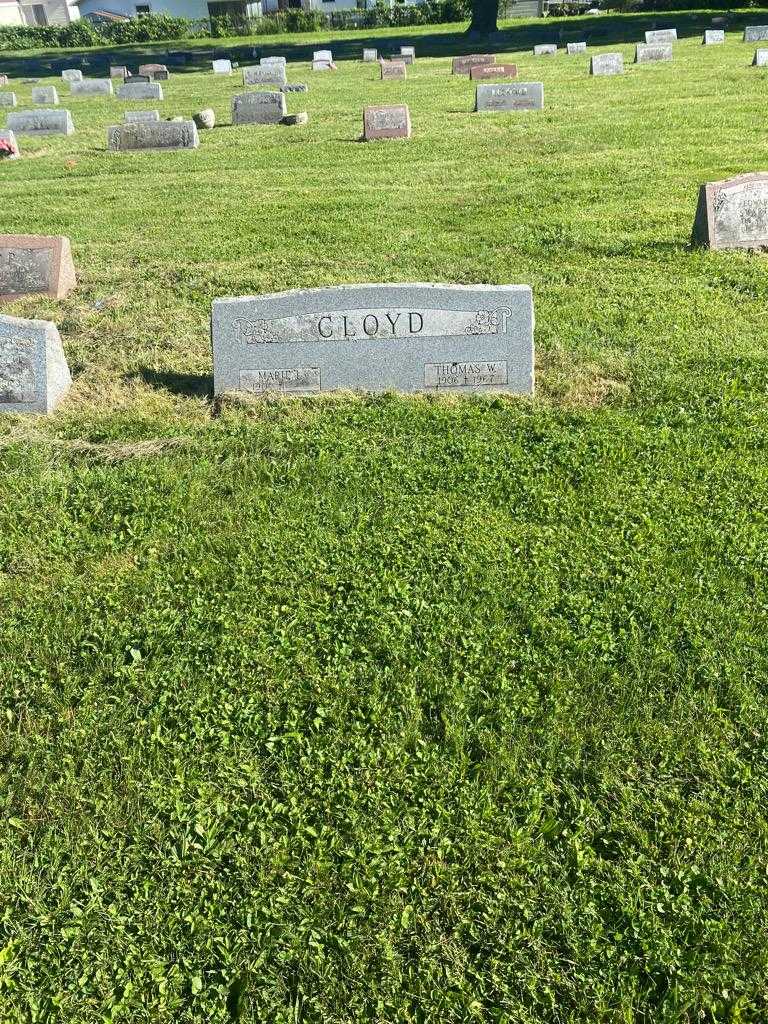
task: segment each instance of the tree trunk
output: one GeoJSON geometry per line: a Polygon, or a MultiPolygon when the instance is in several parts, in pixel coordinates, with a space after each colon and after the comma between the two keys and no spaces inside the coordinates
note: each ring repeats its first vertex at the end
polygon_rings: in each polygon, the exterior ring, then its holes
{"type": "Polygon", "coordinates": [[[468,31],[469,35],[487,35],[497,31],[497,25],[499,5],[499,0],[472,0],[472,19],[468,31]]]}

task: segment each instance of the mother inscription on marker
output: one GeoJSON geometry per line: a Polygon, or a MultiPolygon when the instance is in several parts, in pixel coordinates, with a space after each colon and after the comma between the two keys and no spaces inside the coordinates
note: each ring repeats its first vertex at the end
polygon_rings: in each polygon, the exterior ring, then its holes
{"type": "Polygon", "coordinates": [[[214,300],[212,314],[212,334],[215,394],[230,391],[308,393],[351,388],[372,391],[463,391],[502,390],[525,395],[533,392],[533,303],[529,286],[474,286],[413,284],[409,285],[365,285],[282,293],[268,296],[214,300]]]}

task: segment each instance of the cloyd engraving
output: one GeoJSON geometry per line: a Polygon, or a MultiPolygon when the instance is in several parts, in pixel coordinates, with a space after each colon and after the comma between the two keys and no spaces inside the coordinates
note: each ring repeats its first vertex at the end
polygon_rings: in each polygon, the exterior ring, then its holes
{"type": "Polygon", "coordinates": [[[404,308],[386,309],[349,310],[269,320],[237,318],[232,321],[232,328],[236,342],[250,344],[282,344],[300,342],[349,341],[374,339],[448,337],[458,334],[473,335],[506,333],[508,317],[513,314],[509,306],[490,310],[470,311],[427,309],[416,310],[404,308]]]}

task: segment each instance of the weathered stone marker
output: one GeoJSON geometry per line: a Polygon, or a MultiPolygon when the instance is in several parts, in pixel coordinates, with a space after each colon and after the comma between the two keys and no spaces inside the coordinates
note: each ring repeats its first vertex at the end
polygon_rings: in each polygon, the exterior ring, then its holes
{"type": "Polygon", "coordinates": [[[768,171],[741,175],[722,181],[701,185],[691,244],[704,246],[712,249],[768,249],[768,171]]]}
{"type": "Polygon", "coordinates": [[[556,55],[558,51],[558,48],[556,44],[539,44],[534,46],[533,54],[537,56],[543,56],[556,55]]]}
{"type": "Polygon", "coordinates": [[[711,29],[709,30],[705,30],[702,44],[706,46],[713,45],[725,44],[725,32],[721,29],[711,29]]]}
{"type": "Polygon", "coordinates": [[[43,136],[55,134],[70,135],[74,133],[74,125],[69,111],[64,109],[56,109],[42,110],[10,112],[7,117],[7,128],[19,134],[25,134],[43,136]]]}
{"type": "Polygon", "coordinates": [[[230,75],[232,71],[232,62],[228,59],[220,59],[212,61],[213,74],[230,75]]]}
{"type": "Polygon", "coordinates": [[[163,90],[161,84],[157,83],[127,82],[117,88],[116,94],[118,99],[125,100],[157,100],[161,101],[164,99],[163,90]]]}
{"type": "Polygon", "coordinates": [[[157,110],[142,110],[138,111],[126,111],[124,114],[124,123],[152,122],[156,122],[160,121],[160,112],[157,110]]]}
{"type": "Polygon", "coordinates": [[[624,73],[624,61],[622,53],[606,53],[595,55],[591,57],[590,66],[590,75],[601,76],[618,75],[624,73]]]}
{"type": "Polygon", "coordinates": [[[332,51],[328,50],[319,50],[313,52],[313,62],[333,63],[333,58],[332,51]]]}
{"type": "Polygon", "coordinates": [[[410,138],[411,134],[411,122],[408,105],[379,106],[369,106],[364,109],[364,122],[363,137],[365,141],[373,141],[385,139],[410,138]]]}
{"type": "Polygon", "coordinates": [[[362,58],[363,62],[376,62],[378,58],[378,53],[376,49],[370,48],[364,48],[362,58]]]}
{"type": "Polygon", "coordinates": [[[452,74],[457,75],[470,74],[470,69],[475,66],[480,65],[491,65],[495,63],[495,55],[491,54],[471,54],[460,57],[454,57],[452,60],[452,74]]]}
{"type": "Polygon", "coordinates": [[[309,88],[307,84],[299,83],[288,83],[280,87],[283,93],[305,93],[309,91],[309,88]]]}
{"type": "Polygon", "coordinates": [[[312,61],[312,72],[320,72],[335,71],[337,66],[333,62],[323,61],[312,61]]]}
{"type": "Polygon", "coordinates": [[[110,78],[118,78],[125,79],[130,77],[129,69],[125,66],[110,66],[110,78]]]}
{"type": "Polygon", "coordinates": [[[278,124],[287,113],[287,108],[285,96],[281,91],[277,92],[254,92],[235,95],[232,99],[232,123],[236,125],[243,124],[278,124]]]}
{"type": "Polygon", "coordinates": [[[567,44],[567,55],[576,55],[587,51],[587,42],[572,42],[567,44]]]}
{"type": "Polygon", "coordinates": [[[71,387],[71,377],[56,324],[48,321],[24,319],[0,315],[0,413],[51,413],[71,387]]]}
{"type": "Polygon", "coordinates": [[[69,239],[63,236],[17,235],[0,235],[0,300],[9,300],[30,294],[40,294],[57,299],[63,298],[77,285],[69,239]]]}
{"type": "Polygon", "coordinates": [[[45,106],[58,106],[59,102],[58,92],[54,86],[47,86],[45,87],[37,87],[32,89],[31,94],[32,103],[36,105],[45,106]]]}
{"type": "Polygon", "coordinates": [[[167,74],[168,69],[166,65],[157,63],[147,63],[139,66],[138,71],[139,75],[152,76],[159,72],[166,72],[167,74]]]}
{"type": "Polygon", "coordinates": [[[409,57],[415,60],[416,54],[415,47],[410,45],[405,45],[400,47],[400,52],[401,56],[405,57],[409,57]]]}
{"type": "Polygon", "coordinates": [[[287,60],[285,57],[271,56],[266,57],[262,57],[259,62],[261,66],[279,65],[285,68],[287,64],[287,60]]]}
{"type": "Polygon", "coordinates": [[[179,121],[145,121],[126,123],[108,128],[107,148],[111,151],[163,150],[194,149],[200,145],[197,129],[192,119],[179,121]]]}
{"type": "Polygon", "coordinates": [[[217,299],[212,307],[212,338],[215,394],[233,391],[306,395],[342,389],[413,392],[508,392],[531,395],[534,386],[533,305],[531,289],[527,285],[475,286],[415,284],[377,284],[297,291],[257,297],[217,299]]]}
{"type": "Polygon", "coordinates": [[[753,66],[761,67],[768,66],[768,49],[762,48],[756,50],[752,61],[753,66]]]}
{"type": "Polygon", "coordinates": [[[147,84],[151,82],[151,77],[146,75],[129,75],[124,80],[126,84],[147,84]]]}
{"type": "Polygon", "coordinates": [[[8,83],[9,79],[7,74],[0,74],[0,86],[6,86],[8,83]]]}
{"type": "Polygon", "coordinates": [[[768,26],[746,26],[744,32],[743,41],[748,42],[761,41],[768,40],[768,26]]]}
{"type": "Polygon", "coordinates": [[[64,69],[61,73],[62,80],[66,82],[81,81],[83,77],[81,69],[64,69]]]}
{"type": "Polygon", "coordinates": [[[70,83],[70,93],[73,95],[113,95],[113,83],[109,77],[104,79],[85,79],[70,83]]]}
{"type": "Polygon", "coordinates": [[[17,141],[13,132],[5,129],[0,129],[0,143],[4,143],[10,147],[11,152],[3,157],[3,160],[9,160],[18,159],[20,155],[20,151],[17,141]]]}
{"type": "Polygon", "coordinates": [[[476,97],[475,112],[496,112],[530,110],[542,110],[544,106],[544,94],[543,83],[517,83],[513,84],[479,84],[476,88],[476,97]]]}
{"type": "Polygon", "coordinates": [[[380,76],[382,80],[403,79],[407,78],[406,66],[403,62],[395,61],[380,61],[380,76]]]}
{"type": "Polygon", "coordinates": [[[676,28],[670,28],[666,29],[645,31],[645,40],[646,44],[659,44],[676,42],[678,38],[676,28]]]}
{"type": "Polygon", "coordinates": [[[673,48],[671,44],[653,44],[649,45],[637,44],[636,46],[635,63],[639,64],[641,63],[665,61],[672,61],[673,57],[673,48]]]}
{"type": "Polygon", "coordinates": [[[470,79],[473,81],[480,81],[487,80],[494,81],[498,79],[509,78],[516,78],[518,73],[517,65],[513,64],[495,64],[491,65],[477,65],[470,68],[470,79]]]}
{"type": "Polygon", "coordinates": [[[7,92],[0,91],[0,107],[16,107],[17,103],[17,98],[15,92],[5,91],[7,92]]]}
{"type": "Polygon", "coordinates": [[[286,70],[284,65],[274,64],[276,65],[266,65],[250,66],[242,68],[244,86],[270,84],[280,86],[286,84],[286,70]]]}

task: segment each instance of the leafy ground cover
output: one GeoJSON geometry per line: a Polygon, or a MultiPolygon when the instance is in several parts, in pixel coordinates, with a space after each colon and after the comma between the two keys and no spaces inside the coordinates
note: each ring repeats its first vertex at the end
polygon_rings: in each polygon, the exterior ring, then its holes
{"type": "MultiPolygon", "coordinates": [[[[420,58],[405,83],[377,81],[376,69],[354,62],[327,76],[293,64],[288,79],[311,84],[289,107],[310,111],[307,128],[230,128],[227,111],[238,81],[190,71],[166,82],[166,116],[213,104],[221,125],[192,153],[107,154],[104,136],[124,108],[115,100],[66,97],[78,134],[22,143],[25,159],[0,166],[0,231],[69,234],[81,283],[66,301],[19,300],[7,312],[56,320],[76,379],[69,399],[49,421],[5,417],[0,425],[0,788],[5,826],[0,839],[0,1016],[11,1021],[633,1022],[766,1020],[768,881],[766,874],[766,517],[766,261],[760,255],[692,251],[688,245],[699,183],[765,167],[766,72],[749,66],[753,49],[732,32],[724,47],[701,48],[697,32],[710,18],[697,12],[663,20],[691,26],[671,65],[631,67],[621,79],[590,79],[585,57],[534,58],[514,45],[528,32],[577,32],[590,21],[508,26],[500,50],[545,87],[546,110],[538,116],[474,116],[469,81],[449,76],[446,56],[420,58]],[[536,301],[537,393],[535,400],[329,397],[315,401],[211,403],[207,322],[212,298],[350,281],[529,282],[536,301]],[[359,145],[363,105],[403,99],[410,104],[415,135],[408,143],[359,145]]],[[[440,27],[446,53],[468,48],[455,28],[440,27]]],[[[631,39],[649,21],[611,19],[631,39]]]]}

